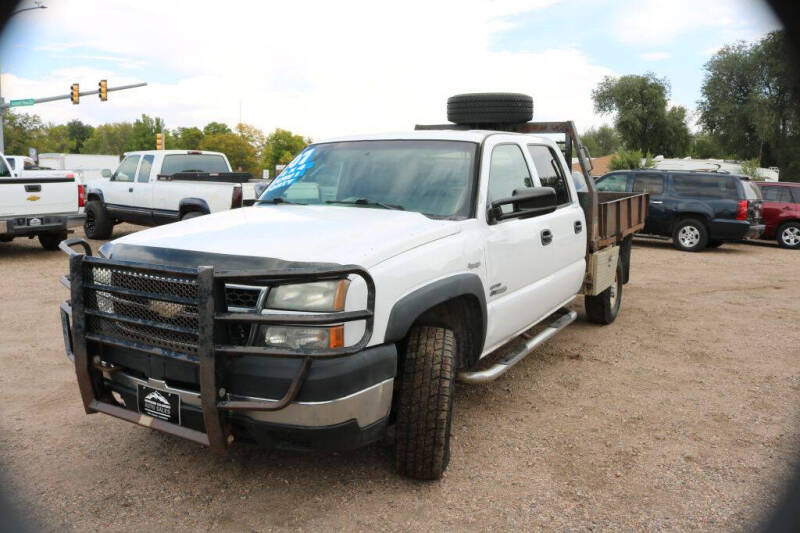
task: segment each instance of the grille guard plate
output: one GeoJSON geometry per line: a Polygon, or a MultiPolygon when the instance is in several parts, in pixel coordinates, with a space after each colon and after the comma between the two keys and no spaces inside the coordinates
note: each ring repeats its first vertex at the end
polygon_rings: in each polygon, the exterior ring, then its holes
{"type": "Polygon", "coordinates": [[[74,362],[77,380],[86,413],[99,411],[139,424],[206,444],[219,453],[224,451],[232,437],[222,412],[235,410],[272,411],[284,408],[292,402],[301,388],[314,359],[346,356],[362,350],[370,340],[373,328],[375,296],[374,282],[365,269],[354,265],[310,265],[306,267],[266,271],[251,270],[215,272],[214,266],[201,266],[197,268],[169,267],[109,259],[93,256],[90,244],[85,239],[67,239],[59,245],[70,257],[70,300],[61,307],[66,352],[74,362]],[[112,345],[151,354],[178,359],[198,365],[199,384],[206,434],[201,434],[185,427],[127,412],[105,397],[101,371],[94,367],[98,354],[88,352],[90,346],[112,345]],[[228,311],[225,295],[225,285],[268,285],[340,279],[362,277],[368,290],[366,309],[319,314],[245,313],[228,311]],[[233,345],[229,343],[229,324],[240,323],[251,325],[311,325],[338,324],[364,320],[364,332],[360,340],[351,346],[323,351],[293,351],[266,347],[233,345]],[[241,355],[271,357],[295,357],[305,360],[282,400],[228,400],[218,385],[223,371],[222,359],[241,355]],[[196,339],[195,350],[181,349],[185,341],[169,343],[169,335],[184,335],[196,339]],[[113,311],[113,302],[124,307],[138,316],[117,315],[113,311]],[[98,319],[115,324],[117,329],[98,331],[98,319]],[[154,330],[168,337],[166,342],[152,342],[154,330]],[[115,275],[120,279],[139,280],[119,287],[114,282],[115,275]],[[180,294],[171,293],[169,287],[180,287],[180,294]],[[82,246],[84,254],[75,251],[72,246],[82,246]],[[141,335],[126,335],[137,328],[141,335]]]}

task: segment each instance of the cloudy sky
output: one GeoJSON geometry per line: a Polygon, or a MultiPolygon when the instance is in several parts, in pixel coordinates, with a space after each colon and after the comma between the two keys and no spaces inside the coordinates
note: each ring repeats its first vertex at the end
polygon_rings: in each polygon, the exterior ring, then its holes
{"type": "MultiPolygon", "coordinates": [[[[280,127],[318,139],[341,134],[408,130],[416,123],[445,122],[445,98],[454,93],[497,90],[531,93],[537,120],[574,119],[581,130],[611,120],[593,113],[590,93],[603,76],[652,71],[672,81],[672,101],[694,110],[703,76],[702,66],[721,45],[739,40],[753,41],[779,26],[766,5],[757,0],[480,0],[387,2],[338,0],[293,2],[250,1],[44,0],[47,9],[14,15],[0,38],[1,91],[5,100],[66,94],[71,83],[79,82],[82,90],[96,89],[98,80],[107,78],[110,86],[146,81],[148,87],[110,94],[107,102],[101,103],[96,96],[84,97],[78,107],[65,100],[27,108],[47,121],[64,122],[76,118],[93,124],[133,120],[142,113],[163,117],[168,127],[201,126],[212,120],[235,124],[241,119],[267,131],[280,127]]],[[[20,7],[32,5],[32,0],[24,0],[20,7]]]]}

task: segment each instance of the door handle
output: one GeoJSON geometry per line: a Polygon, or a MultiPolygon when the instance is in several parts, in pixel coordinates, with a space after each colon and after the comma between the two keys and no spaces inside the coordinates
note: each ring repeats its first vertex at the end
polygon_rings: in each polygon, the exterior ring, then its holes
{"type": "Polygon", "coordinates": [[[650,200],[650,203],[653,204],[663,204],[663,201],[655,200],[650,200]]]}
{"type": "Polygon", "coordinates": [[[36,184],[38,185],[25,185],[25,191],[28,192],[40,192],[41,190],[41,185],[36,184]]]}
{"type": "Polygon", "coordinates": [[[549,245],[552,241],[553,237],[552,232],[548,229],[546,229],[541,231],[541,241],[544,246],[549,245]]]}
{"type": "Polygon", "coordinates": [[[582,229],[582,222],[580,221],[575,221],[574,224],[574,232],[577,234],[581,233],[582,229]]]}
{"type": "Polygon", "coordinates": [[[129,187],[128,192],[132,192],[131,193],[133,192],[133,187],[129,187]]]}

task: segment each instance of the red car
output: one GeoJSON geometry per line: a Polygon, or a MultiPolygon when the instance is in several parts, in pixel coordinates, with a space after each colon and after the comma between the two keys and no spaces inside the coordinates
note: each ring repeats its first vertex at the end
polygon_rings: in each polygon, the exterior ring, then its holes
{"type": "Polygon", "coordinates": [[[781,247],[796,249],[800,249],[800,183],[778,182],[757,182],[763,197],[762,217],[765,224],[765,231],[760,238],[767,239],[776,239],[781,247]]]}

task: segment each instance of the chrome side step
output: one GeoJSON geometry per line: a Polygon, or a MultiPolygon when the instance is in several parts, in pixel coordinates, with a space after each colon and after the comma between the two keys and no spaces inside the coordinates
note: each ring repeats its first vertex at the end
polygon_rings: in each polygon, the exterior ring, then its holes
{"type": "Polygon", "coordinates": [[[457,374],[457,380],[461,382],[474,384],[490,382],[498,378],[522,360],[540,345],[551,338],[561,330],[574,321],[577,317],[577,312],[564,310],[566,313],[557,318],[553,322],[534,337],[530,338],[520,350],[513,352],[497,362],[488,369],[477,371],[462,371],[457,374]]]}

